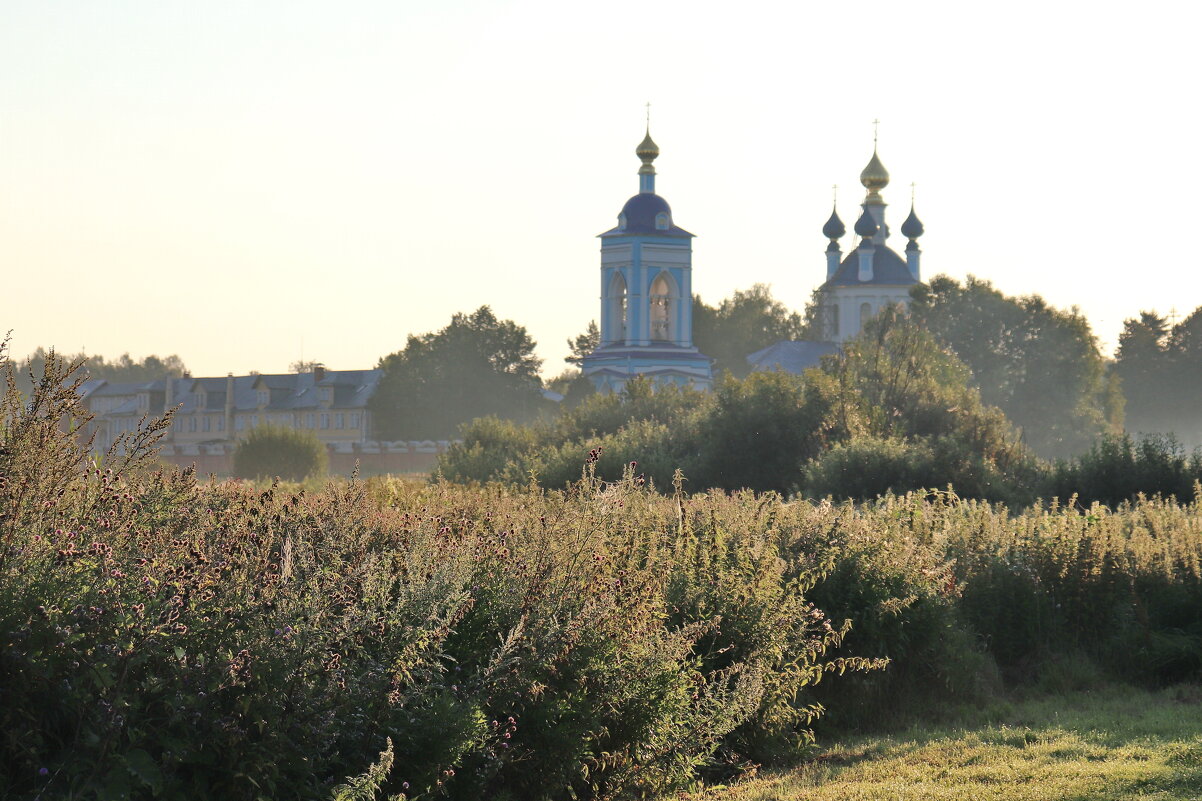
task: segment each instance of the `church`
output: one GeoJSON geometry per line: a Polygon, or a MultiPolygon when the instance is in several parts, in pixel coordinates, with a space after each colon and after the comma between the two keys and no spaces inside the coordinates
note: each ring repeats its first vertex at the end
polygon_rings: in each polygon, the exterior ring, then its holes
{"type": "Polygon", "coordinates": [[[839,241],[848,233],[835,208],[821,231],[829,241],[826,251],[826,276],[818,292],[818,321],[822,332],[820,341],[782,341],[747,356],[754,370],[780,370],[797,373],[818,365],[823,356],[838,352],[840,345],[858,335],[866,322],[888,305],[909,306],[911,289],[921,281],[919,239],[925,230],[915,211],[912,197],[910,213],[901,225],[901,234],[908,240],[904,258],[888,245],[890,230],[885,213],[887,205],[881,193],[889,184],[889,175],[879,157],[875,143],[873,155],[859,177],[866,193],[853,229],[853,247],[847,255],[843,254],[839,241]]]}
{"type": "MultiPolygon", "coordinates": [[[[692,345],[692,234],[677,225],[667,201],[656,193],[654,163],[660,152],[648,131],[635,152],[640,160],[638,193],[628,200],[618,216],[617,226],[599,235],[601,242],[600,297],[600,339],[598,347],[581,361],[582,371],[599,392],[619,392],[633,376],[646,376],[655,381],[709,389],[713,381],[711,360],[692,345]]],[[[889,184],[889,175],[879,157],[875,143],[871,159],[859,176],[866,193],[853,229],[852,248],[845,256],[839,243],[848,232],[835,209],[821,230],[827,239],[825,280],[819,288],[818,319],[822,332],[820,341],[779,342],[747,357],[754,369],[798,372],[817,365],[822,356],[838,351],[840,344],[858,335],[866,321],[890,304],[908,305],[910,289],[920,281],[920,251],[917,241],[924,231],[913,207],[900,229],[907,241],[904,258],[889,246],[890,229],[885,219],[886,204],[880,192],[889,184]]]]}

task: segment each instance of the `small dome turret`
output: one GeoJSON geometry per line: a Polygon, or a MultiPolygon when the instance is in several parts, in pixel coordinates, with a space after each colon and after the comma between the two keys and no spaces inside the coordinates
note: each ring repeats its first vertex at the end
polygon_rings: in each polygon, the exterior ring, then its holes
{"type": "Polygon", "coordinates": [[[924,233],[924,226],[916,215],[913,205],[909,215],[903,223],[901,227],[902,234],[912,241],[918,238],[924,233]]]}
{"type": "Polygon", "coordinates": [[[823,227],[822,232],[828,239],[835,240],[841,238],[846,232],[845,226],[837,215],[837,210],[833,209],[832,214],[823,227]]]}
{"type": "Polygon", "coordinates": [[[879,225],[866,207],[865,209],[855,224],[854,229],[855,233],[861,237],[870,238],[875,236],[879,230],[879,225]]]}

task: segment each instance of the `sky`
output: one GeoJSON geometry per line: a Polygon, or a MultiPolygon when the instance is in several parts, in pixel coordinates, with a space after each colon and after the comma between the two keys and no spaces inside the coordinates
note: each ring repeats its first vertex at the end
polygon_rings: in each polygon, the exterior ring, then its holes
{"type": "Polygon", "coordinates": [[[850,230],[864,193],[857,179],[872,153],[873,119],[879,119],[879,153],[893,180],[884,193],[896,250],[914,183],[925,275],[978,276],[1010,294],[1040,294],[1055,306],[1080,308],[1109,355],[1125,319],[1147,309],[1184,316],[1202,303],[1202,259],[1196,246],[1202,166],[1195,148],[1202,118],[1195,54],[1198,11],[1186,3],[982,2],[561,2],[490,0],[303,2],[0,0],[0,333],[12,329],[11,354],[21,357],[40,345],[110,357],[179,354],[195,375],[284,372],[299,359],[323,361],[330,369],[361,369],[481,304],[529,329],[548,378],[563,371],[566,342],[599,316],[599,239],[636,188],[646,102],[659,149],[657,188],[694,239],[693,290],[711,305],[756,282],[799,311],[825,276],[823,225],[837,184],[839,212],[850,230]]]}

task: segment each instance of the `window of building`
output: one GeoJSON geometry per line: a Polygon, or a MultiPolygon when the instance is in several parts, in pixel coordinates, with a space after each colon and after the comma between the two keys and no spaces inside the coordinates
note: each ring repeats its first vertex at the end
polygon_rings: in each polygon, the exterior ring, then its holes
{"type": "Polygon", "coordinates": [[[860,305],[860,328],[862,330],[873,315],[871,303],[865,302],[860,305]]]}
{"type": "Polygon", "coordinates": [[[840,327],[839,306],[836,304],[832,304],[829,308],[831,338],[833,339],[838,337],[840,333],[840,327]]]}
{"type": "Polygon", "coordinates": [[[221,432],[225,430],[225,417],[216,417],[216,431],[221,432]]]}
{"type": "Polygon", "coordinates": [[[650,311],[651,339],[661,341],[669,341],[673,339],[671,320],[673,310],[671,286],[666,276],[661,273],[652,284],[650,296],[650,311]]]}
{"type": "Polygon", "coordinates": [[[322,413],[320,416],[320,428],[324,430],[325,429],[329,429],[330,425],[330,415],[327,413],[322,413]]]}
{"type": "Polygon", "coordinates": [[[353,429],[360,429],[360,413],[351,413],[350,418],[350,427],[353,429]]]}
{"type": "Polygon", "coordinates": [[[242,416],[237,416],[235,424],[235,428],[238,432],[244,430],[245,424],[245,418],[242,416]]]}
{"type": "Polygon", "coordinates": [[[211,429],[211,425],[212,421],[210,417],[206,416],[203,420],[202,430],[205,432],[209,432],[211,429]]]}
{"type": "Polygon", "coordinates": [[[612,342],[624,342],[627,337],[627,302],[628,294],[625,280],[620,272],[615,272],[609,286],[609,307],[608,334],[612,342]]]}
{"type": "Polygon", "coordinates": [[[270,400],[270,390],[266,389],[259,389],[256,394],[258,406],[267,406],[270,400]]]}
{"type": "Polygon", "coordinates": [[[316,422],[316,417],[315,413],[308,413],[307,416],[306,427],[310,429],[315,428],[316,422]]]}
{"type": "Polygon", "coordinates": [[[320,398],[323,403],[331,403],[333,399],[333,387],[320,387],[320,398]]]}
{"type": "Polygon", "coordinates": [[[656,215],[655,226],[657,230],[668,230],[669,226],[669,217],[667,213],[662,212],[656,215]]]}
{"type": "Polygon", "coordinates": [[[345,426],[345,418],[344,413],[335,413],[335,429],[343,429],[345,426]]]}
{"type": "Polygon", "coordinates": [[[197,432],[197,420],[195,416],[189,418],[189,432],[197,432]]]}

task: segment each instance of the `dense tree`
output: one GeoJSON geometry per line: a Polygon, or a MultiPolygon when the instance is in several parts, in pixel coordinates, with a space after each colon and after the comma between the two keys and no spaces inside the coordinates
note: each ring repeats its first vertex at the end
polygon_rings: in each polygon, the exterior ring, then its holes
{"type": "Polygon", "coordinates": [[[700,351],[714,359],[714,368],[716,375],[725,369],[737,377],[747,376],[751,369],[745,358],[752,353],[782,340],[804,339],[806,329],[800,314],[790,310],[771,295],[770,287],[765,284],[756,284],[746,290],[739,290],[716,307],[710,307],[695,295],[693,305],[693,342],[700,351]]]}
{"type": "Polygon", "coordinates": [[[717,382],[700,429],[702,440],[697,449],[700,455],[688,477],[695,488],[717,487],[730,490],[749,488],[786,493],[797,490],[802,479],[801,466],[818,455],[832,443],[846,438],[848,432],[836,410],[837,385],[825,373],[812,369],[804,377],[781,372],[753,373],[741,381],[728,374],[717,382]]]}
{"type": "Polygon", "coordinates": [[[1005,500],[1018,499],[1029,487],[1035,475],[1033,461],[1001,411],[982,402],[980,391],[970,385],[971,371],[953,352],[940,346],[934,335],[897,308],[887,308],[869,322],[859,336],[845,344],[842,357],[823,366],[839,385],[834,421],[853,438],[849,447],[826,452],[809,469],[809,482],[824,493],[838,487],[836,479],[854,469],[854,484],[835,494],[863,495],[871,487],[869,494],[951,484],[964,495],[1005,500]],[[897,467],[908,459],[915,463],[903,471],[897,467]],[[907,481],[922,482],[911,486],[898,485],[907,481]]]}
{"type": "Polygon", "coordinates": [[[564,359],[570,364],[579,365],[587,355],[591,354],[600,344],[600,334],[598,326],[595,320],[591,320],[584,332],[571,339],[567,340],[567,344],[570,350],[570,355],[564,359]]]}
{"type": "Polygon", "coordinates": [[[483,306],[471,314],[455,313],[450,324],[437,332],[410,336],[404,349],[380,359],[379,367],[385,372],[370,402],[378,438],[396,440],[448,438],[455,435],[460,425],[480,416],[493,415],[504,418],[526,419],[536,414],[543,403],[538,359],[533,355],[535,344],[525,329],[510,320],[499,321],[489,307],[483,306]]]}
{"type": "Polygon", "coordinates": [[[1047,457],[1066,456],[1086,450],[1100,435],[1121,429],[1122,404],[1116,381],[1112,380],[1087,320],[1076,310],[1066,311],[1053,308],[1038,296],[1008,297],[988,283],[970,276],[964,284],[943,275],[913,289],[912,316],[966,363],[985,403],[999,407],[1020,430],[1024,440],[1037,452],[1047,457]]]}
{"type": "Polygon", "coordinates": [[[1151,312],[1142,312],[1139,317],[1126,320],[1119,341],[1116,367],[1126,399],[1127,430],[1136,432],[1174,433],[1190,446],[1202,445],[1202,406],[1197,402],[1202,390],[1202,306],[1182,321],[1171,326],[1166,318],[1151,312]]]}
{"type": "MultiPolygon", "coordinates": [[[[67,363],[82,362],[80,375],[89,379],[103,379],[112,382],[147,382],[162,379],[169,376],[178,377],[184,375],[187,369],[182,359],[177,355],[161,357],[152,354],[137,361],[127,352],[110,361],[99,355],[91,356],[81,353],[73,355],[56,354],[67,363]]],[[[30,375],[41,376],[51,351],[39,346],[35,351],[23,360],[16,362],[14,374],[19,389],[26,394],[32,389],[30,375]]]]}

